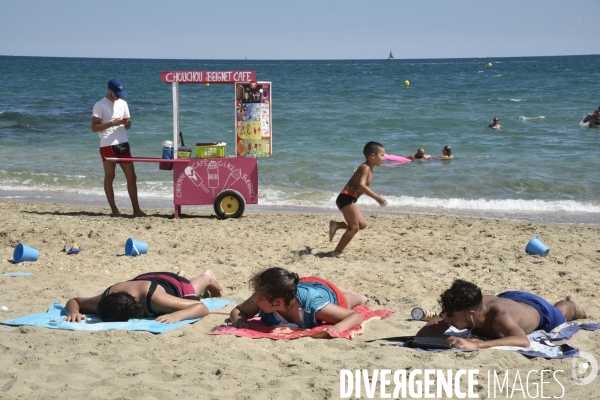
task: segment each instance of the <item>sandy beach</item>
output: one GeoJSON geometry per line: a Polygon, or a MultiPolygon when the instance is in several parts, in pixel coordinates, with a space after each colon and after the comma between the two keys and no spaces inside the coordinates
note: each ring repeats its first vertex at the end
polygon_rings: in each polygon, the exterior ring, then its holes
{"type": "MultiPolygon", "coordinates": [[[[2,257],[0,272],[17,271],[33,272],[34,277],[0,277],[0,305],[9,309],[0,313],[1,321],[44,311],[55,301],[65,304],[70,297],[97,295],[110,285],[149,271],[186,271],[190,277],[212,268],[225,289],[225,297],[241,301],[251,294],[246,281],[256,272],[271,266],[282,266],[303,276],[316,275],[331,281],[343,289],[356,291],[372,299],[370,307],[396,310],[389,319],[369,322],[364,333],[353,340],[321,340],[305,338],[291,341],[254,340],[226,335],[209,337],[210,332],[225,321],[225,315],[210,315],[198,322],[164,334],[122,331],[76,332],[30,327],[0,327],[0,399],[68,398],[221,399],[327,399],[340,397],[340,369],[454,369],[479,369],[479,398],[487,398],[487,371],[506,371],[512,384],[516,370],[524,377],[530,370],[555,370],[562,386],[550,377],[543,396],[586,399],[597,395],[600,378],[585,386],[576,385],[571,377],[572,359],[557,360],[531,359],[510,351],[484,350],[466,353],[456,351],[434,354],[391,346],[392,342],[372,340],[414,334],[424,323],[410,319],[410,309],[418,306],[438,310],[437,297],[456,277],[476,282],[487,295],[511,289],[534,292],[553,303],[575,292],[588,312],[588,322],[600,322],[600,299],[598,295],[600,248],[600,226],[553,225],[458,217],[415,215],[367,215],[368,228],[360,232],[348,246],[343,260],[325,256],[334,248],[341,232],[329,243],[328,228],[330,219],[341,220],[341,213],[323,214],[262,213],[247,212],[242,219],[218,220],[209,213],[186,213],[177,221],[170,210],[149,210],[146,218],[109,218],[109,209],[1,201],[0,206],[0,238],[2,257]],[[20,242],[41,250],[38,262],[13,264],[13,248],[20,242]],[[130,237],[149,243],[148,254],[138,257],[124,257],[124,243],[130,237]],[[523,249],[532,236],[538,236],[551,250],[546,258],[526,254],[523,249]],[[75,242],[84,249],[79,255],[68,255],[61,250],[75,242]]],[[[580,331],[567,343],[600,359],[600,332],[580,331]]]]}

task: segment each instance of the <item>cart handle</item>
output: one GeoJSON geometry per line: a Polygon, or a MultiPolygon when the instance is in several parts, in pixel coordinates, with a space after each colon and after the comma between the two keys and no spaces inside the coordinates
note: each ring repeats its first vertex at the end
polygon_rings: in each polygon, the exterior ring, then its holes
{"type": "Polygon", "coordinates": [[[190,159],[187,158],[171,159],[139,157],[124,157],[120,158],[114,157],[108,157],[104,160],[118,163],[121,162],[153,162],[176,163],[189,163],[190,159]]]}

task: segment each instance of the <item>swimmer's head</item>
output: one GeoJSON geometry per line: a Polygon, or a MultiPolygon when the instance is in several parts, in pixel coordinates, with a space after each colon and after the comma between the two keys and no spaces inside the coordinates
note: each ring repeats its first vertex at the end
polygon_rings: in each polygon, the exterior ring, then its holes
{"type": "Polygon", "coordinates": [[[499,118],[498,117],[494,117],[493,122],[495,123],[499,123],[499,118]]]}
{"type": "Polygon", "coordinates": [[[423,148],[419,148],[415,155],[414,154],[414,158],[419,159],[423,159],[425,155],[425,150],[423,148]]]}
{"type": "Polygon", "coordinates": [[[290,272],[285,269],[277,267],[272,267],[257,274],[249,280],[249,285],[254,292],[257,293],[267,301],[272,304],[279,299],[283,300],[285,307],[288,308],[292,305],[296,297],[297,285],[299,281],[299,276],[295,273],[290,272]]]}
{"type": "Polygon", "coordinates": [[[482,293],[479,287],[473,283],[458,279],[453,282],[452,286],[448,289],[440,296],[439,303],[442,309],[442,313],[446,314],[448,317],[452,317],[455,312],[466,312],[472,310],[480,311],[483,306],[482,297],[482,293]]]}
{"type": "Polygon", "coordinates": [[[124,322],[130,319],[143,317],[143,309],[141,304],[130,294],[126,292],[114,292],[102,297],[97,306],[97,315],[105,322],[124,322]]]}
{"type": "Polygon", "coordinates": [[[446,156],[450,156],[452,155],[452,151],[450,146],[447,145],[443,147],[442,154],[446,156]]]}
{"type": "Polygon", "coordinates": [[[371,141],[366,144],[363,150],[363,152],[364,156],[368,159],[371,155],[372,154],[378,154],[381,150],[385,149],[383,145],[377,142],[371,141]]]}

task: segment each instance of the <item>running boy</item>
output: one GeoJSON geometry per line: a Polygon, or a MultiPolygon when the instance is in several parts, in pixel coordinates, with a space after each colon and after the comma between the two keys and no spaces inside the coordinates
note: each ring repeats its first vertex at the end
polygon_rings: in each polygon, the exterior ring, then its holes
{"type": "Polygon", "coordinates": [[[364,229],[367,225],[365,218],[355,204],[358,198],[363,194],[365,194],[377,201],[381,206],[385,206],[387,202],[384,198],[373,192],[369,187],[373,178],[373,173],[372,171],[375,166],[381,166],[384,159],[385,150],[382,144],[375,142],[370,142],[365,145],[363,152],[367,160],[358,167],[344,188],[338,196],[336,200],[336,204],[344,216],[345,222],[330,221],[329,230],[329,237],[331,242],[338,229],[347,229],[331,256],[340,257],[344,256],[342,252],[357,232],[364,229]]]}

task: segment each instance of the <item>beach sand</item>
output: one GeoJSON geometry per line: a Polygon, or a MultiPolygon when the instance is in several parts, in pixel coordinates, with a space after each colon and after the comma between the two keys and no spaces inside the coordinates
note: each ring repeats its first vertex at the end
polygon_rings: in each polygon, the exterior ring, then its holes
{"type": "MultiPolygon", "coordinates": [[[[600,299],[598,295],[600,248],[599,226],[570,226],[456,217],[417,215],[366,215],[368,227],[355,236],[342,260],[324,256],[334,248],[342,232],[338,232],[332,244],[328,239],[329,219],[341,220],[341,214],[246,213],[242,219],[218,220],[209,213],[185,213],[181,219],[173,219],[172,210],[150,210],[146,218],[109,218],[109,209],[1,201],[0,206],[0,238],[2,257],[0,272],[25,271],[34,273],[34,277],[0,277],[0,305],[9,309],[0,313],[1,321],[44,311],[55,301],[65,304],[70,297],[97,295],[110,285],[149,271],[186,271],[190,277],[212,268],[225,289],[225,298],[234,298],[238,303],[251,294],[246,282],[256,271],[279,265],[303,276],[316,275],[331,281],[344,290],[352,290],[372,298],[370,307],[396,310],[390,318],[369,322],[364,333],[351,341],[343,339],[327,340],[306,338],[290,341],[254,340],[226,335],[209,337],[208,333],[226,320],[224,315],[210,315],[198,322],[164,334],[125,331],[73,332],[31,327],[0,327],[0,399],[102,398],[301,399],[324,399],[340,397],[340,369],[454,369],[479,369],[478,397],[487,399],[488,371],[508,374],[511,386],[518,370],[524,384],[529,370],[564,371],[555,373],[560,385],[546,372],[544,396],[560,396],[564,386],[564,398],[591,398],[597,395],[600,378],[586,386],[577,386],[571,378],[572,359],[558,360],[530,359],[514,352],[491,350],[431,354],[394,346],[374,339],[414,334],[424,323],[410,320],[410,310],[417,306],[438,310],[437,297],[456,277],[476,282],[487,295],[511,289],[535,292],[552,303],[576,292],[589,314],[588,322],[600,322],[600,299]],[[20,241],[41,251],[38,262],[12,263],[13,249],[20,241]],[[124,243],[129,236],[149,243],[148,254],[138,257],[124,257],[124,243]],[[551,249],[547,258],[525,254],[524,247],[536,235],[551,249]],[[84,249],[79,255],[68,255],[60,250],[74,242],[84,249]]],[[[568,343],[600,359],[600,332],[580,331],[568,343]]],[[[539,372],[530,377],[531,396],[540,378],[539,372]]]]}

